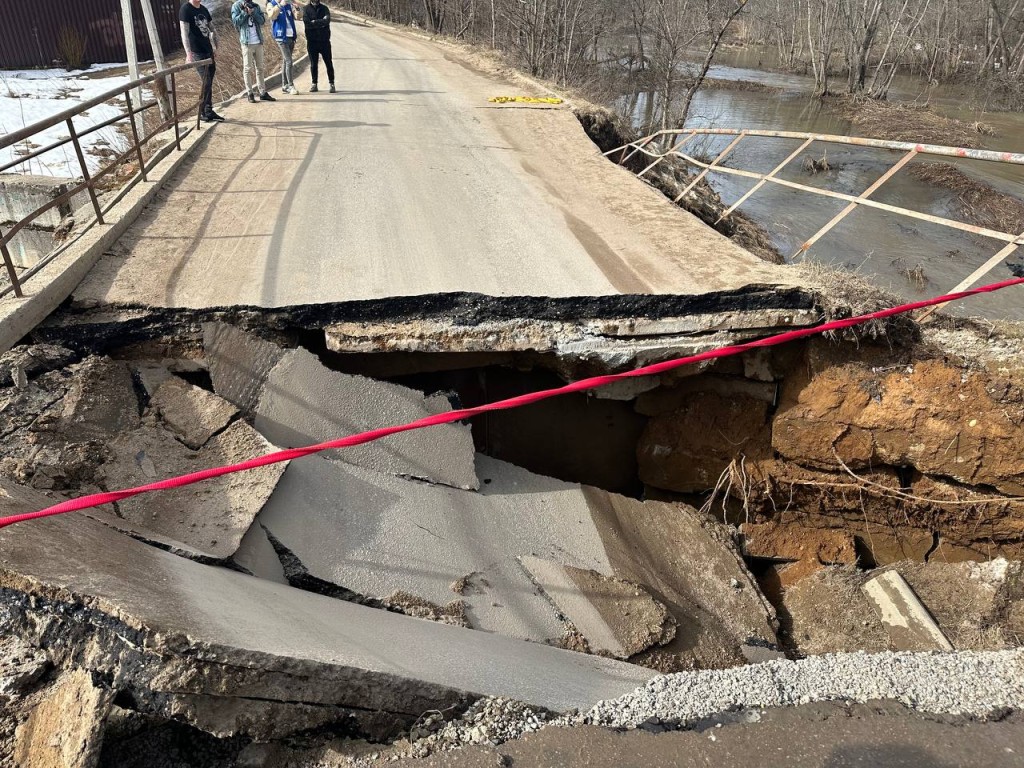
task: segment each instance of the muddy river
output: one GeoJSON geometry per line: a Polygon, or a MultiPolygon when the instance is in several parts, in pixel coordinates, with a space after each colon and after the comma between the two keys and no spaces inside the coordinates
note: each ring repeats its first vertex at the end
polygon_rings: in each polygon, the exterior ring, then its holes
{"type": "MultiPolygon", "coordinates": [[[[856,272],[910,300],[924,298],[950,290],[1004,246],[1000,241],[873,209],[859,208],[814,246],[805,258],[856,272]]],[[[730,52],[708,75],[719,80],[756,81],[776,88],[770,91],[706,89],[696,95],[686,126],[780,130],[849,135],[865,134],[811,97],[812,79],[801,75],[772,73],[756,69],[756,53],[730,52]]],[[[776,246],[788,259],[795,259],[800,246],[843,207],[846,203],[768,184],[743,204],[742,209],[771,233],[776,246]]],[[[814,144],[779,176],[811,186],[859,195],[902,156],[896,151],[814,144]],[[821,158],[825,147],[831,171],[813,174],[802,168],[803,157],[821,158]]],[[[997,135],[981,137],[985,149],[1024,152],[1024,115],[1016,113],[981,113],[968,107],[966,95],[933,89],[929,104],[940,113],[966,120],[981,120],[995,129],[997,135]]],[[[879,201],[943,217],[964,220],[953,193],[915,179],[903,169],[872,196],[879,201]]],[[[736,168],[768,173],[799,145],[794,139],[745,138],[724,164],[736,168]]],[[[955,165],[978,180],[1016,197],[1024,197],[1024,166],[978,161],[952,160],[955,165]]],[[[1024,298],[1021,291],[1010,290],[994,296],[974,298],[954,311],[991,318],[1024,319],[1024,298]]],[[[755,181],[725,174],[711,174],[711,182],[727,203],[735,202],[755,181]]],[[[632,112],[637,128],[651,121],[651,95],[642,92],[620,100],[619,108],[632,112]]],[[[698,156],[715,156],[733,137],[704,137],[687,145],[698,156]]],[[[893,85],[892,100],[911,101],[920,96],[920,85],[908,80],[893,85]]],[[[1023,249],[986,276],[984,283],[1012,277],[1011,265],[1024,263],[1023,249]]]]}

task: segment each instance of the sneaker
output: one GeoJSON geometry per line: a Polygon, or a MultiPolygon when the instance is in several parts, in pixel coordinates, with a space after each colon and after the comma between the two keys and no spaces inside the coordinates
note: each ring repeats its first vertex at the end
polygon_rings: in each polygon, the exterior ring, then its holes
{"type": "Polygon", "coordinates": [[[310,93],[313,93],[318,92],[318,88],[317,83],[314,82],[311,87],[310,89],[310,93]]]}
{"type": "Polygon", "coordinates": [[[332,81],[329,86],[329,92],[332,93],[336,93],[336,90],[335,85],[332,81]]]}
{"type": "Polygon", "coordinates": [[[293,87],[290,85],[286,84],[282,86],[281,91],[286,94],[293,93],[294,91],[293,87]]]}
{"type": "Polygon", "coordinates": [[[212,123],[217,121],[210,113],[204,113],[200,115],[200,120],[205,123],[212,123]]]}
{"type": "Polygon", "coordinates": [[[223,121],[226,119],[211,109],[206,113],[206,118],[208,118],[208,121],[223,121]]]}
{"type": "Polygon", "coordinates": [[[255,97],[253,93],[249,92],[247,95],[248,101],[251,103],[256,103],[257,99],[255,97]]]}
{"type": "Polygon", "coordinates": [[[260,100],[265,101],[276,101],[276,99],[270,95],[268,91],[263,91],[260,97],[260,100]]]}

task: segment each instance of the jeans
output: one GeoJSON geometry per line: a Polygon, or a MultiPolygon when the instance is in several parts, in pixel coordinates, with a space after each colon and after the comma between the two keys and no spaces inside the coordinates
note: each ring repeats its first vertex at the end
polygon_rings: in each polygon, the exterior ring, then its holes
{"type": "MultiPolygon", "coordinates": [[[[196,68],[202,80],[202,89],[201,102],[199,110],[201,115],[206,114],[212,110],[212,89],[213,81],[216,70],[216,64],[212,61],[209,65],[198,65],[196,68]]],[[[208,56],[201,54],[196,54],[196,58],[208,58],[208,56]]]]}
{"type": "Polygon", "coordinates": [[[292,75],[293,57],[293,53],[295,42],[295,38],[289,38],[284,41],[277,41],[282,57],[282,86],[295,86],[292,75]]]}
{"type": "Polygon", "coordinates": [[[318,82],[319,59],[322,55],[325,65],[329,81],[332,85],[335,80],[335,74],[332,60],[331,43],[329,39],[324,41],[307,40],[307,50],[310,58],[312,79],[313,85],[318,82]]]}
{"type": "Polygon", "coordinates": [[[242,46],[243,60],[243,78],[246,90],[251,92],[254,85],[258,84],[260,94],[266,91],[264,76],[264,52],[262,43],[256,44],[247,44],[242,46]],[[256,75],[256,81],[251,84],[251,74],[253,69],[255,69],[256,75]]]}

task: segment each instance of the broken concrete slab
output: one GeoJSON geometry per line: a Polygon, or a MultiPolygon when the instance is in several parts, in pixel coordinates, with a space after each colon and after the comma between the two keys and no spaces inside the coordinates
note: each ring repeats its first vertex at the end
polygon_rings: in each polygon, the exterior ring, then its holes
{"type": "MultiPolygon", "coordinates": [[[[255,427],[271,441],[284,447],[298,447],[323,442],[367,430],[409,422],[453,409],[444,395],[426,396],[407,387],[331,371],[314,355],[303,349],[286,350],[229,326],[210,324],[203,327],[214,389],[253,417],[255,427]]],[[[330,452],[325,456],[395,475],[415,477],[459,488],[477,488],[479,484],[473,470],[474,446],[468,425],[447,424],[420,431],[397,434],[371,444],[330,452]]]]}
{"type": "Polygon", "coordinates": [[[7,623],[3,630],[34,640],[44,633],[57,662],[84,661],[122,686],[131,686],[138,708],[157,707],[167,693],[258,699],[262,701],[358,708],[415,717],[427,710],[461,706],[482,695],[507,697],[550,709],[587,708],[598,700],[620,696],[655,675],[649,670],[615,661],[415,619],[298,590],[229,570],[197,564],[145,545],[81,516],[61,516],[0,529],[0,600],[7,623]]]}
{"type": "Polygon", "coordinates": [[[222,430],[239,414],[238,408],[228,401],[208,391],[189,383],[178,377],[171,376],[160,385],[150,401],[150,405],[167,427],[177,434],[183,443],[194,450],[208,443],[209,439],[222,430]]]}
{"type": "Polygon", "coordinates": [[[103,724],[113,702],[113,693],[110,689],[96,685],[89,671],[78,669],[65,674],[53,687],[16,732],[15,743],[15,765],[35,768],[94,768],[98,762],[103,733],[103,724]]]}
{"type": "Polygon", "coordinates": [[[663,604],[657,601],[642,586],[620,579],[606,576],[595,571],[575,568],[535,557],[522,557],[521,562],[533,579],[549,598],[583,636],[593,652],[609,654],[616,658],[627,659],[655,645],[664,645],[675,637],[676,623],[663,604]]]}
{"type": "Polygon", "coordinates": [[[372,599],[384,600],[403,592],[441,607],[458,596],[466,603],[466,615],[472,627],[541,643],[559,639],[564,628],[551,606],[525,574],[516,556],[532,554],[611,574],[610,567],[578,486],[539,476],[481,455],[478,459],[479,475],[489,481],[480,493],[421,483],[314,456],[292,464],[258,519],[268,532],[302,563],[312,577],[372,599]],[[463,584],[456,595],[451,586],[460,580],[463,584]]]}
{"type": "Polygon", "coordinates": [[[0,386],[9,386],[15,383],[17,371],[21,371],[26,378],[30,379],[42,373],[59,369],[77,361],[79,354],[63,346],[48,344],[36,344],[15,347],[0,355],[0,386]]]}
{"type": "Polygon", "coordinates": [[[742,644],[776,647],[776,614],[747,569],[730,529],[686,504],[636,500],[584,486],[583,491],[616,576],[642,585],[667,606],[677,622],[676,637],[665,649],[650,651],[662,659],[671,653],[691,665],[711,667],[743,663],[742,644]]]}
{"type": "Polygon", "coordinates": [[[284,569],[278,556],[263,527],[258,522],[254,522],[244,536],[231,559],[233,563],[256,577],[282,584],[288,584],[284,569]]]}
{"type": "Polygon", "coordinates": [[[861,588],[877,612],[890,637],[894,650],[916,651],[931,650],[950,650],[954,649],[926,608],[903,577],[895,570],[887,570],[869,580],[861,588]]]}
{"type": "Polygon", "coordinates": [[[71,380],[70,386],[62,402],[62,409],[56,423],[47,425],[49,430],[58,433],[65,442],[105,441],[138,425],[140,413],[138,398],[135,392],[130,371],[125,363],[107,358],[93,357],[85,360],[75,367],[76,374],[71,380]]]}
{"type": "MultiPolygon", "coordinates": [[[[245,472],[204,481],[195,485],[139,496],[118,502],[119,515],[133,525],[187,545],[215,559],[226,559],[233,554],[258,513],[272,493],[285,469],[286,464],[274,464],[245,472]]],[[[121,489],[151,483],[160,478],[186,474],[210,467],[234,463],[274,451],[275,447],[246,423],[237,420],[196,452],[183,445],[166,429],[145,427],[123,433],[109,443],[115,459],[104,466],[108,488],[121,489]]]]}
{"type": "Polygon", "coordinates": [[[212,382],[216,393],[234,404],[249,416],[253,414],[267,376],[272,368],[283,358],[287,351],[277,345],[225,323],[205,323],[203,327],[203,341],[212,382]]]}
{"type": "Polygon", "coordinates": [[[348,353],[412,352],[481,353],[536,352],[556,355],[566,361],[600,360],[605,365],[622,368],[701,351],[710,338],[715,344],[726,345],[758,334],[767,328],[808,325],[817,321],[820,313],[810,308],[769,308],[729,311],[720,306],[716,312],[695,312],[689,315],[644,316],[642,312],[623,314],[618,317],[586,318],[586,310],[579,308],[564,319],[530,318],[525,306],[518,316],[482,320],[459,313],[448,313],[436,318],[419,317],[385,322],[347,320],[327,325],[324,329],[327,345],[332,351],[348,353]]]}
{"type": "MultiPolygon", "coordinates": [[[[372,429],[401,424],[452,410],[451,402],[443,395],[426,396],[412,389],[359,376],[346,375],[327,369],[312,353],[299,349],[288,352],[270,372],[256,408],[254,426],[272,442],[289,448],[313,444],[372,429]]],[[[390,436],[374,443],[328,453],[328,457],[393,475],[409,476],[460,488],[478,488],[479,482],[473,470],[474,445],[470,428],[464,424],[448,424],[390,436]]]]}
{"type": "MultiPolygon", "coordinates": [[[[558,642],[569,628],[524,569],[519,557],[531,557],[640,584],[668,606],[686,638],[673,652],[719,664],[743,660],[738,646],[746,641],[770,646],[776,642],[770,606],[762,599],[733,542],[715,524],[684,505],[641,502],[533,474],[521,468],[481,455],[477,457],[477,472],[484,482],[479,493],[429,485],[315,458],[293,463],[259,518],[273,538],[303,569],[297,584],[335,585],[359,598],[388,603],[397,591],[442,607],[459,596],[470,627],[542,642],[558,642]]],[[[584,627],[593,626],[594,646],[611,645],[601,633],[604,620],[575,626],[590,643],[584,627]]],[[[637,640],[618,639],[620,652],[636,647],[637,640]]],[[[614,610],[603,604],[589,609],[603,615],[614,610]]]]}

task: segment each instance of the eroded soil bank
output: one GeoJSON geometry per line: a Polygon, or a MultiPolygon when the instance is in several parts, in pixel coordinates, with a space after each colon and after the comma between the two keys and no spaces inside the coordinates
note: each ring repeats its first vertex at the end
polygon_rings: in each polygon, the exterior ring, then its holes
{"type": "MultiPolygon", "coordinates": [[[[946,322],[922,327],[900,320],[856,337],[813,339],[476,419],[386,443],[299,461],[66,518],[11,527],[0,542],[0,619],[11,646],[5,654],[0,750],[6,756],[46,741],[74,739],[102,766],[159,765],[171,753],[188,765],[344,764],[435,752],[468,743],[499,743],[541,727],[566,701],[509,693],[499,678],[505,662],[539,676],[575,668],[551,646],[582,652],[599,664],[567,683],[607,691],[607,676],[721,667],[840,651],[1015,649],[1024,637],[1024,508],[1019,457],[1024,440],[1020,334],[946,322]],[[485,643],[464,658],[451,657],[455,635],[417,638],[421,650],[388,675],[357,659],[344,668],[316,642],[347,626],[374,627],[374,616],[390,616],[379,638],[417,637],[422,619],[485,643]],[[895,627],[870,587],[886,574],[897,576],[897,608],[916,632],[895,627]],[[123,560],[157,576],[142,597],[114,565],[123,560]],[[233,597],[231,606],[182,611],[176,605],[204,605],[211,591],[233,597]],[[67,732],[68,708],[80,711],[81,732],[67,732]],[[361,612],[335,626],[331,614],[341,607],[361,612]]],[[[0,507],[6,515],[95,490],[115,489],[457,407],[471,406],[760,335],[781,324],[810,324],[837,310],[819,294],[754,292],[693,300],[622,298],[582,308],[463,297],[463,312],[384,319],[345,308],[208,311],[76,310],[55,317],[28,343],[0,357],[0,507]]]]}

